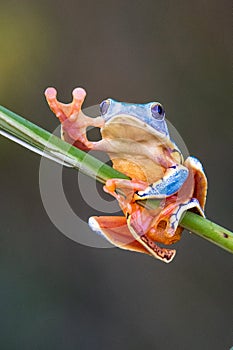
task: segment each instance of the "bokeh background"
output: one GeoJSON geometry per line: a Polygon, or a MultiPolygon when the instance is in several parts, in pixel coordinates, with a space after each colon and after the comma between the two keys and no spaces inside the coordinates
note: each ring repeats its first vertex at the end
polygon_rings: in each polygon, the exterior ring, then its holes
{"type": "MultiPolygon", "coordinates": [[[[232,199],[232,44],[232,5],[230,1],[202,0],[192,1],[97,1],[53,0],[47,1],[0,1],[0,103],[52,132],[58,124],[48,109],[43,96],[44,88],[56,85],[61,101],[70,102],[72,89],[77,86],[84,86],[88,92],[85,107],[98,103],[107,97],[134,102],[159,101],[164,104],[168,118],[182,135],[190,152],[203,162],[209,181],[209,192],[206,212],[208,217],[228,228],[231,227],[232,214],[230,210],[232,199]]],[[[4,350],[39,349],[165,349],[229,349],[233,344],[233,307],[232,303],[233,269],[232,255],[186,231],[177,246],[177,256],[172,264],[166,265],[149,257],[116,249],[98,249],[85,247],[70,240],[57,230],[50,221],[43,207],[39,191],[38,176],[40,157],[1,137],[0,142],[0,189],[1,193],[0,270],[0,348],[4,350]]],[[[96,211],[92,208],[86,208],[79,197],[75,172],[65,171],[66,187],[76,211],[82,213],[85,220],[96,211]]]]}

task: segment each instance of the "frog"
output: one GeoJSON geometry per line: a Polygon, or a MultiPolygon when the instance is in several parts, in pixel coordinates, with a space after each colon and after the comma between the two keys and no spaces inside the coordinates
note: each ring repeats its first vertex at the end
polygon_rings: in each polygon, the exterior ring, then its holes
{"type": "Polygon", "coordinates": [[[141,104],[121,102],[108,98],[100,103],[100,115],[94,118],[83,114],[82,107],[87,92],[81,87],[73,89],[73,102],[65,104],[57,100],[57,89],[50,87],[46,89],[45,94],[49,107],[60,121],[61,125],[61,136],[63,140],[85,151],[103,151],[109,155],[113,168],[126,175],[129,179],[116,178],[107,180],[104,186],[104,191],[116,198],[122,211],[122,216],[91,216],[88,222],[91,229],[117,247],[131,251],[147,254],[168,264],[175,258],[176,250],[168,247],[181,239],[183,229],[179,224],[187,210],[194,211],[201,216],[205,216],[204,211],[207,193],[207,179],[201,162],[193,156],[189,156],[184,160],[182,153],[170,136],[166,120],[164,107],[158,102],[152,102],[141,104]],[[98,141],[89,141],[87,135],[88,126],[100,128],[102,138],[98,141]],[[147,205],[152,200],[158,204],[152,207],[147,205]]]}

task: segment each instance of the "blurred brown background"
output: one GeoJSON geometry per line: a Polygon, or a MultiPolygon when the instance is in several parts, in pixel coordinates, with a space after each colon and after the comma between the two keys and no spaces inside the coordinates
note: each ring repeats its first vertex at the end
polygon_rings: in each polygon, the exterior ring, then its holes
{"type": "MultiPolygon", "coordinates": [[[[209,192],[206,212],[208,217],[228,228],[231,226],[232,178],[232,99],[231,91],[232,74],[232,7],[230,1],[202,0],[189,2],[181,1],[73,1],[75,0],[23,1],[2,1],[0,5],[0,103],[32,121],[52,131],[58,124],[45,103],[43,92],[47,86],[56,86],[61,100],[69,102],[72,88],[79,85],[87,89],[86,107],[98,103],[107,97],[134,102],[159,101],[164,104],[168,118],[182,135],[191,153],[203,161],[209,181],[209,192]]],[[[97,249],[85,247],[73,242],[60,233],[49,220],[41,202],[38,181],[39,157],[1,137],[0,142],[1,239],[0,244],[0,348],[4,350],[23,349],[98,349],[228,349],[233,345],[232,306],[232,256],[207,242],[186,232],[178,246],[178,255],[172,264],[165,265],[149,257],[116,249],[97,249]]],[[[78,186],[71,173],[69,190],[72,195],[72,186],[78,186]]],[[[81,203],[77,195],[73,200],[79,210],[81,203]]]]}

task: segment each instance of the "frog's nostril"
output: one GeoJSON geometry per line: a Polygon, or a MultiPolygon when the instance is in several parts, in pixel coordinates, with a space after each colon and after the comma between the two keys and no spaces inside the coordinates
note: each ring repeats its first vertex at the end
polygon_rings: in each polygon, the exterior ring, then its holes
{"type": "Polygon", "coordinates": [[[102,115],[106,114],[109,108],[110,102],[109,100],[106,100],[102,101],[100,105],[100,109],[101,115],[102,115]]]}
{"type": "Polygon", "coordinates": [[[158,120],[163,120],[165,116],[165,112],[164,109],[161,104],[157,103],[156,103],[151,106],[151,112],[153,117],[158,120]]]}

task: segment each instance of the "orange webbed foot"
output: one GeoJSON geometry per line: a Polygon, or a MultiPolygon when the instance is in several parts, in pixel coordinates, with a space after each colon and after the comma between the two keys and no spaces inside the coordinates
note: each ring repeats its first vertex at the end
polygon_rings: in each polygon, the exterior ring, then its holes
{"type": "Polygon", "coordinates": [[[146,234],[140,235],[136,234],[134,230],[132,235],[132,228],[128,225],[125,217],[91,217],[89,220],[89,225],[92,229],[94,231],[106,238],[110,242],[114,245],[122,249],[148,254],[166,263],[171,262],[175,255],[176,251],[174,250],[159,247],[152,241],[148,238],[146,234]]]}

